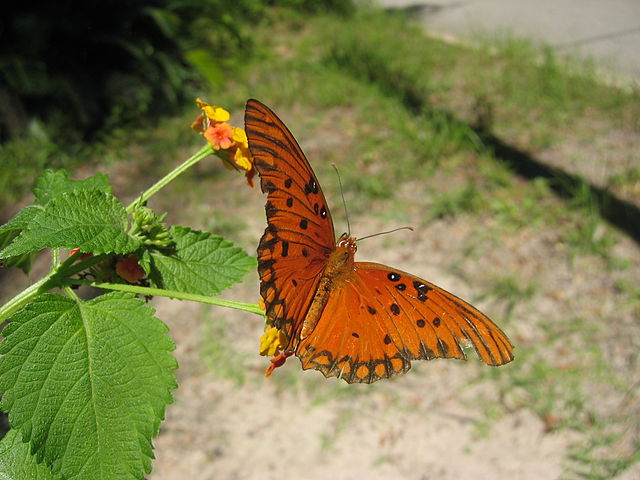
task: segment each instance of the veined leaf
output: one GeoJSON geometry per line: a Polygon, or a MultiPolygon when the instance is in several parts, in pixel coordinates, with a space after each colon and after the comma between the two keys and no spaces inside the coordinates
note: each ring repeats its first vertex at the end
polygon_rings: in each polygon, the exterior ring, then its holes
{"type": "Polygon", "coordinates": [[[23,229],[27,227],[32,220],[43,210],[43,206],[33,205],[29,205],[21,210],[5,224],[0,227],[0,232],[17,232],[16,235],[20,233],[23,229]]]}
{"type": "Polygon", "coordinates": [[[160,288],[202,295],[217,295],[223,290],[240,281],[248,271],[256,267],[256,260],[247,254],[240,248],[218,236],[213,235],[207,232],[201,232],[180,226],[173,226],[170,230],[173,239],[176,243],[175,253],[171,255],[165,255],[160,251],[151,251],[150,260],[151,280],[160,288]]]}
{"type": "MultiPolygon", "coordinates": [[[[0,251],[10,244],[28,225],[33,218],[43,210],[41,206],[30,205],[21,210],[6,224],[0,226],[0,251]]],[[[2,266],[9,267],[13,266],[20,268],[26,273],[28,273],[35,258],[37,252],[30,252],[25,254],[6,258],[1,261],[2,266]]]]}
{"type": "Polygon", "coordinates": [[[125,210],[121,203],[112,195],[98,190],[78,190],[60,195],[52,200],[36,215],[30,219],[28,225],[10,245],[0,252],[0,259],[50,247],[80,248],[83,253],[129,253],[135,251],[140,245],[140,241],[126,233],[127,219],[125,210]]]}
{"type": "Polygon", "coordinates": [[[107,193],[111,193],[111,187],[108,183],[108,176],[104,174],[100,173],[82,180],[69,180],[67,171],[63,169],[56,170],[46,169],[37,181],[33,191],[36,197],[35,204],[40,205],[46,205],[50,200],[64,193],[79,190],[98,190],[107,193]]]}
{"type": "Polygon", "coordinates": [[[80,303],[57,294],[48,294],[41,296],[14,315],[2,333],[6,337],[0,344],[0,389],[2,410],[8,411],[12,428],[19,430],[29,443],[38,460],[44,460],[52,470],[67,479],[141,479],[151,468],[152,448],[151,439],[158,431],[166,404],[172,401],[171,390],[177,386],[173,372],[177,365],[170,352],[175,347],[167,334],[167,327],[155,317],[152,308],[130,294],[118,292],[100,296],[86,303],[80,303]]]}
{"type": "Polygon", "coordinates": [[[12,429],[6,435],[0,442],[0,479],[7,480],[57,480],[61,477],[54,475],[46,465],[37,463],[35,457],[30,454],[28,443],[24,443],[19,432],[12,429]]]}
{"type": "MultiPolygon", "coordinates": [[[[77,181],[68,179],[68,173],[64,170],[53,170],[49,169],[44,171],[33,190],[36,197],[34,205],[30,205],[21,210],[8,222],[0,227],[0,251],[12,242],[43,210],[45,205],[52,199],[64,193],[79,190],[98,190],[109,194],[111,190],[106,174],[98,174],[83,180],[77,181]]],[[[9,267],[13,266],[20,268],[27,274],[38,251],[30,251],[14,256],[5,258],[2,262],[3,266],[9,267]]]]}

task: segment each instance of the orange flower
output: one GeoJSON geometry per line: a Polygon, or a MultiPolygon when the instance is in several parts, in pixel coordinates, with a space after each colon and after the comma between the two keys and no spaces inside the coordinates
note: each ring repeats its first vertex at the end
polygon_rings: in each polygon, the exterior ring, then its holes
{"type": "Polygon", "coordinates": [[[130,283],[136,283],[145,276],[145,272],[139,264],[135,255],[130,255],[123,258],[118,261],[115,268],[116,272],[119,276],[125,280],[130,283]]]}
{"type": "Polygon", "coordinates": [[[269,377],[275,369],[283,365],[288,357],[289,357],[294,353],[291,351],[281,353],[270,360],[270,364],[265,373],[265,377],[269,377]]]}
{"type": "Polygon", "coordinates": [[[206,129],[203,134],[215,150],[221,149],[226,150],[230,148],[234,143],[232,138],[233,134],[233,129],[230,124],[223,122],[213,124],[206,129]]]}
{"type": "Polygon", "coordinates": [[[194,121],[191,126],[192,129],[198,133],[203,134],[204,130],[206,129],[206,125],[208,122],[203,114],[199,114],[194,121]]]}

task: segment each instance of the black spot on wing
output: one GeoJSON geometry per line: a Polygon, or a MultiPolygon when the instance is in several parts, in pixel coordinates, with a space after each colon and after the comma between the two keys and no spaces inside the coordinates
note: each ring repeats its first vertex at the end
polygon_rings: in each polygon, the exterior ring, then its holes
{"type": "Polygon", "coordinates": [[[387,276],[387,277],[390,281],[395,282],[399,281],[401,277],[398,273],[394,272],[390,272],[387,276]]]}

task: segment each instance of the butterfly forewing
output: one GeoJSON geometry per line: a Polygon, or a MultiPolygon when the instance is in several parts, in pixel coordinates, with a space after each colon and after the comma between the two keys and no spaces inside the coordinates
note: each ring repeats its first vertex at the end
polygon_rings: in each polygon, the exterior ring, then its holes
{"type": "Polygon", "coordinates": [[[335,247],[335,234],[328,206],[317,179],[301,149],[289,130],[269,108],[255,100],[248,100],[245,112],[245,127],[251,152],[260,177],[262,190],[268,194],[265,208],[268,225],[258,247],[258,267],[261,280],[261,294],[265,302],[268,316],[276,327],[283,328],[292,342],[291,332],[302,320],[314,294],[328,255],[335,247]]]}
{"type": "Polygon", "coordinates": [[[497,366],[510,362],[513,358],[513,347],[505,334],[485,315],[467,302],[437,286],[416,276],[377,263],[359,262],[355,264],[359,275],[371,280],[368,287],[376,292],[382,288],[382,298],[388,298],[392,303],[385,307],[389,317],[396,321],[400,318],[406,330],[412,329],[420,339],[421,345],[407,343],[405,346],[414,358],[439,357],[464,358],[463,346],[472,345],[482,360],[489,365],[497,366]]]}

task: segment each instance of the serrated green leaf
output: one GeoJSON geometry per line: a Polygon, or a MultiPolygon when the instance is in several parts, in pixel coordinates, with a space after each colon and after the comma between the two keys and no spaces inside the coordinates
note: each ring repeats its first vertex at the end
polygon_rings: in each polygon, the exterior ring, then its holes
{"type": "Polygon", "coordinates": [[[176,363],[170,352],[175,347],[167,334],[167,327],[155,317],[152,308],[130,294],[115,292],[98,297],[86,303],[80,303],[57,294],[48,294],[41,296],[14,315],[3,331],[5,338],[0,344],[0,379],[1,409],[8,411],[12,428],[19,430],[29,443],[38,460],[44,460],[54,472],[73,480],[96,479],[142,479],[145,472],[149,473],[152,454],[151,439],[158,431],[166,404],[172,402],[171,391],[177,385],[173,373],[176,363]]]}
{"type": "Polygon", "coordinates": [[[53,474],[47,466],[37,463],[35,457],[30,454],[29,448],[29,444],[23,442],[20,433],[16,430],[10,430],[0,442],[0,479],[7,480],[57,480],[61,477],[53,474]]]}
{"type": "Polygon", "coordinates": [[[21,210],[11,219],[5,224],[0,227],[0,232],[18,232],[15,234],[18,234],[29,225],[30,222],[43,210],[43,206],[29,205],[21,210]]]}
{"type": "Polygon", "coordinates": [[[139,256],[138,260],[138,264],[142,267],[145,272],[145,275],[149,276],[151,272],[151,257],[150,250],[145,248],[139,256]]]}
{"type": "Polygon", "coordinates": [[[151,280],[160,288],[202,295],[217,295],[223,290],[242,280],[247,272],[256,267],[256,260],[238,247],[220,237],[207,232],[201,232],[180,226],[175,226],[170,229],[171,236],[176,243],[175,253],[171,255],[165,255],[160,251],[151,251],[151,280]]]}
{"type": "MultiPolygon", "coordinates": [[[[44,171],[34,187],[34,193],[36,197],[34,205],[30,205],[21,210],[8,222],[0,227],[0,251],[8,245],[42,212],[45,205],[52,199],[66,192],[81,190],[98,190],[109,194],[111,190],[106,174],[98,174],[83,180],[77,181],[68,179],[68,173],[64,170],[48,170],[44,171]]],[[[2,265],[8,267],[18,267],[28,274],[37,252],[26,252],[3,260],[2,265]]]]}
{"type": "Polygon", "coordinates": [[[139,240],[126,233],[127,216],[124,207],[113,195],[104,192],[93,190],[89,191],[80,190],[60,195],[49,202],[40,213],[30,220],[27,227],[10,245],[0,252],[0,259],[50,247],[80,248],[82,252],[98,254],[103,253],[129,253],[138,249],[141,244],[139,240]]]}
{"type": "Polygon", "coordinates": [[[37,181],[33,191],[36,197],[35,204],[40,205],[46,205],[49,201],[63,193],[80,190],[98,190],[107,193],[111,193],[111,187],[108,183],[108,176],[102,173],[98,173],[91,177],[81,180],[69,180],[67,171],[63,169],[58,170],[46,169],[37,181]]]}
{"type": "MultiPolygon", "coordinates": [[[[10,244],[22,231],[37,214],[42,211],[42,207],[30,205],[17,213],[7,224],[0,226],[0,251],[10,244]]],[[[7,267],[16,267],[20,268],[26,273],[28,273],[36,256],[36,252],[31,252],[25,254],[7,258],[2,260],[1,265],[7,267]]]]}

